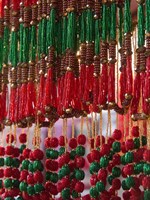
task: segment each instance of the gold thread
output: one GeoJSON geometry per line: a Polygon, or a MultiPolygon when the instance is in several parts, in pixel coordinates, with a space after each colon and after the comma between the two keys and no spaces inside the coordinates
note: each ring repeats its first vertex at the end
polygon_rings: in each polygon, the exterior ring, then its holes
{"type": "Polygon", "coordinates": [[[83,134],[83,130],[84,118],[85,117],[81,116],[81,134],[83,134]]]}
{"type": "Polygon", "coordinates": [[[17,141],[16,132],[17,131],[16,128],[17,128],[15,123],[14,125],[14,143],[15,145],[17,141]]]}
{"type": "Polygon", "coordinates": [[[74,122],[74,118],[72,118],[72,138],[76,137],[75,136],[75,129],[74,122]]]}
{"type": "Polygon", "coordinates": [[[102,127],[103,121],[102,110],[100,113],[100,146],[102,146],[102,127]]]}

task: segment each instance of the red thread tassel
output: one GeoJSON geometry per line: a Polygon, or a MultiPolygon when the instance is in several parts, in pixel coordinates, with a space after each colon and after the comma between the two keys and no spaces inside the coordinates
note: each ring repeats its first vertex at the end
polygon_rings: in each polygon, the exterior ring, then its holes
{"type": "Polygon", "coordinates": [[[4,8],[5,4],[4,0],[1,0],[0,3],[0,18],[3,18],[4,16],[4,8]]]}
{"type": "Polygon", "coordinates": [[[65,77],[63,76],[59,78],[58,81],[58,95],[57,99],[58,103],[57,110],[59,116],[60,114],[60,117],[63,113],[63,108],[62,110],[63,106],[63,95],[64,83],[65,77]]]}
{"type": "Polygon", "coordinates": [[[125,98],[126,88],[126,68],[124,67],[123,66],[122,71],[120,75],[120,98],[121,104],[123,102],[125,98]]]}
{"type": "MultiPolygon", "coordinates": [[[[6,99],[7,97],[8,89],[7,85],[4,85],[2,95],[2,104],[3,114],[3,118],[6,118],[7,114],[7,103],[6,99]]],[[[1,109],[0,108],[0,110],[1,110],[1,109]]]]}
{"type": "Polygon", "coordinates": [[[2,123],[3,117],[3,103],[2,94],[0,94],[0,123],[2,123]]]}
{"type": "Polygon", "coordinates": [[[98,112],[98,103],[99,89],[99,78],[98,77],[94,77],[93,90],[93,112],[98,112]]]}
{"type": "Polygon", "coordinates": [[[80,98],[83,99],[83,95],[85,87],[85,79],[86,69],[86,65],[85,64],[81,64],[80,67],[80,73],[79,80],[80,84],[79,84],[80,98]]]}
{"type": "Polygon", "coordinates": [[[44,91],[45,83],[45,79],[43,73],[40,77],[39,90],[38,98],[37,105],[37,109],[41,111],[42,111],[42,114],[44,112],[43,103],[44,91]]]}
{"type": "Polygon", "coordinates": [[[47,73],[47,77],[45,83],[45,89],[44,102],[44,106],[52,106],[52,97],[53,83],[52,68],[48,69],[47,73]]]}
{"type": "Polygon", "coordinates": [[[56,84],[53,84],[52,91],[52,106],[56,108],[57,108],[57,89],[56,84]]]}
{"type": "Polygon", "coordinates": [[[31,6],[32,2],[31,0],[25,0],[24,3],[25,8],[26,7],[31,6]]]}
{"type": "Polygon", "coordinates": [[[75,78],[74,81],[74,101],[73,105],[74,103],[73,107],[77,110],[81,110],[81,103],[80,98],[81,100],[79,90],[79,85],[80,81],[79,78],[75,78]]]}
{"type": "Polygon", "coordinates": [[[11,88],[10,95],[10,101],[9,114],[9,118],[13,124],[15,122],[15,118],[16,104],[16,99],[17,89],[15,88],[11,88]]]}
{"type": "Polygon", "coordinates": [[[127,59],[126,74],[126,93],[128,94],[132,94],[132,81],[133,83],[132,76],[132,69],[131,60],[131,56],[128,56],[127,59]]]}
{"type": "Polygon", "coordinates": [[[19,109],[21,110],[19,110],[20,114],[19,113],[20,119],[20,120],[24,119],[26,116],[26,111],[27,97],[27,83],[23,83],[25,84],[22,84],[21,89],[21,100],[20,98],[21,102],[20,101],[21,104],[19,109]]]}
{"type": "Polygon", "coordinates": [[[108,84],[108,102],[115,102],[115,64],[111,64],[110,62],[109,66],[110,68],[109,69],[108,84]]]}
{"type": "Polygon", "coordinates": [[[13,0],[12,3],[12,7],[14,11],[18,11],[20,8],[20,2],[22,1],[18,0],[13,0]]]}

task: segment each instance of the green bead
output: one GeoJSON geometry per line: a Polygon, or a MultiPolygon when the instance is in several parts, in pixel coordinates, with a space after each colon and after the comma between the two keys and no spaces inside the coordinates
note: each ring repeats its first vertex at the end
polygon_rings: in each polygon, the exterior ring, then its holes
{"type": "Polygon", "coordinates": [[[20,164],[20,160],[18,158],[14,158],[13,161],[13,167],[15,168],[19,168],[20,164]]]}
{"type": "Polygon", "coordinates": [[[35,184],[34,187],[35,193],[38,193],[42,192],[44,188],[43,185],[38,183],[39,184],[35,184]]]}
{"type": "Polygon", "coordinates": [[[65,153],[65,147],[60,147],[59,152],[59,156],[60,156],[65,153]]]}
{"type": "Polygon", "coordinates": [[[145,163],[143,169],[145,175],[150,175],[150,164],[149,163],[145,163]]]}
{"type": "Polygon", "coordinates": [[[134,158],[134,156],[133,152],[127,152],[125,155],[125,162],[128,163],[132,163],[134,158]]]}
{"type": "Polygon", "coordinates": [[[122,181],[122,186],[123,190],[129,190],[130,189],[127,185],[125,180],[122,181]]]}
{"type": "Polygon", "coordinates": [[[5,188],[11,188],[12,186],[12,180],[10,179],[6,179],[5,178],[4,183],[5,188]]]}
{"type": "Polygon", "coordinates": [[[113,167],[112,171],[112,175],[115,177],[120,177],[121,173],[121,169],[118,167],[113,167]]]}
{"type": "Polygon", "coordinates": [[[40,170],[38,171],[43,171],[43,167],[44,169],[42,162],[39,160],[35,160],[33,164],[34,171],[40,170]]]}
{"type": "Polygon", "coordinates": [[[76,150],[72,150],[70,153],[70,159],[73,160],[75,159],[76,154],[76,150]]]}
{"type": "Polygon", "coordinates": [[[147,137],[146,136],[142,136],[142,146],[148,145],[147,144],[147,137]]]}
{"type": "Polygon", "coordinates": [[[19,180],[12,180],[13,187],[18,188],[19,188],[20,182],[19,180]]]}
{"type": "Polygon", "coordinates": [[[72,198],[78,198],[79,196],[78,191],[77,193],[74,189],[72,192],[72,198]]]}
{"type": "Polygon", "coordinates": [[[134,148],[137,149],[140,147],[140,139],[139,138],[135,138],[134,141],[134,148]]]}
{"type": "Polygon", "coordinates": [[[0,158],[0,167],[4,166],[4,158],[0,158]]]}
{"type": "Polygon", "coordinates": [[[98,172],[100,168],[100,164],[97,162],[92,162],[90,165],[90,173],[92,174],[98,172]]]}
{"type": "Polygon", "coordinates": [[[81,146],[77,146],[76,150],[76,154],[79,156],[84,156],[85,154],[85,147],[81,146]]]}
{"type": "Polygon", "coordinates": [[[21,197],[17,197],[16,200],[23,200],[23,198],[21,197]]]}
{"type": "Polygon", "coordinates": [[[27,186],[28,186],[26,182],[21,182],[19,186],[20,191],[23,192],[27,192],[27,186]]]}
{"type": "Polygon", "coordinates": [[[107,167],[109,163],[109,161],[108,157],[104,156],[105,157],[101,157],[100,160],[100,166],[103,168],[107,167]]]}
{"type": "Polygon", "coordinates": [[[46,181],[50,181],[50,179],[52,172],[46,172],[46,181]]]}
{"type": "Polygon", "coordinates": [[[137,163],[139,164],[135,164],[134,167],[134,172],[135,174],[139,174],[143,172],[143,167],[144,167],[143,163],[137,163]]]}
{"type": "Polygon", "coordinates": [[[34,172],[34,168],[33,163],[29,163],[28,170],[28,171],[33,173],[34,172]]]}
{"type": "Polygon", "coordinates": [[[150,198],[150,189],[148,189],[144,191],[144,200],[149,200],[150,198]]]}
{"type": "Polygon", "coordinates": [[[85,174],[83,170],[76,170],[75,174],[75,178],[78,180],[83,180],[85,176],[85,174]]]}
{"type": "Polygon", "coordinates": [[[47,149],[46,152],[46,156],[47,158],[56,159],[58,158],[58,151],[53,149],[47,149]]]}
{"type": "Polygon", "coordinates": [[[103,182],[100,181],[96,183],[96,188],[98,192],[103,192],[105,190],[105,186],[103,182]]]}
{"type": "Polygon", "coordinates": [[[111,151],[110,152],[108,156],[108,159],[111,160],[112,160],[114,153],[115,152],[111,151]]]}
{"type": "Polygon", "coordinates": [[[30,161],[28,160],[23,160],[22,163],[22,169],[28,170],[28,165],[29,167],[30,161]]]}
{"type": "Polygon", "coordinates": [[[135,184],[134,179],[132,176],[128,176],[130,177],[127,177],[125,181],[128,188],[130,188],[134,187],[135,184]]]}
{"type": "Polygon", "coordinates": [[[97,187],[91,187],[90,190],[90,196],[93,198],[97,198],[99,194],[99,193],[96,188],[97,187]]]}
{"type": "Polygon", "coordinates": [[[66,188],[62,190],[61,195],[62,199],[67,200],[71,199],[70,198],[70,189],[68,188],[66,188]]]}
{"type": "Polygon", "coordinates": [[[27,188],[27,191],[28,195],[32,196],[33,194],[34,196],[35,192],[34,186],[29,185],[27,188]]]}
{"type": "Polygon", "coordinates": [[[62,175],[65,176],[70,174],[70,170],[69,165],[64,165],[61,169],[62,175]]]}
{"type": "Polygon", "coordinates": [[[23,143],[20,148],[20,153],[24,152],[23,151],[26,147],[25,143],[24,145],[23,143]]]}
{"type": "Polygon", "coordinates": [[[112,185],[112,182],[115,177],[113,175],[109,175],[107,179],[109,184],[112,185]]]}
{"type": "Polygon", "coordinates": [[[51,173],[50,177],[50,181],[54,183],[57,183],[58,181],[58,174],[56,173],[51,173]]]}
{"type": "Polygon", "coordinates": [[[120,152],[120,142],[113,142],[112,147],[113,151],[116,152],[120,152]]]}
{"type": "Polygon", "coordinates": [[[4,162],[6,166],[12,166],[13,164],[13,159],[10,157],[6,157],[8,158],[5,158],[4,162]]]}
{"type": "Polygon", "coordinates": [[[62,173],[61,169],[60,169],[58,173],[58,177],[60,181],[65,175],[62,173]]]}
{"type": "Polygon", "coordinates": [[[5,200],[14,200],[14,198],[12,197],[6,197],[5,200]]]}
{"type": "Polygon", "coordinates": [[[3,186],[3,182],[4,181],[0,180],[0,190],[3,186]]]}

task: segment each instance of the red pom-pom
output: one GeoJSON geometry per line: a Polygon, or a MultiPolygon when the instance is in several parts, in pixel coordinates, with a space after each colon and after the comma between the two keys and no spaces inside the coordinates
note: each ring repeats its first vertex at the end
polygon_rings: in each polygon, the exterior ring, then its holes
{"type": "Polygon", "coordinates": [[[128,139],[125,143],[126,149],[127,151],[135,149],[134,148],[134,143],[133,139],[128,139]]]}
{"type": "Polygon", "coordinates": [[[12,143],[14,142],[14,135],[11,134],[7,134],[6,138],[6,142],[8,145],[9,142],[12,143]]]}
{"type": "Polygon", "coordinates": [[[37,170],[34,174],[34,181],[40,183],[44,182],[43,181],[43,176],[42,172],[38,171],[37,170]]]}
{"type": "Polygon", "coordinates": [[[109,190],[108,190],[111,196],[115,196],[115,191],[116,193],[115,188],[111,187],[110,187],[109,190]]]}
{"type": "Polygon", "coordinates": [[[79,136],[78,134],[77,141],[79,145],[85,145],[86,141],[86,136],[82,134],[80,134],[79,136]]]}
{"type": "Polygon", "coordinates": [[[69,167],[71,172],[73,172],[76,167],[76,165],[75,160],[73,160],[69,162],[69,167]]]}
{"type": "Polygon", "coordinates": [[[71,181],[70,185],[70,189],[73,190],[74,189],[76,184],[78,181],[77,179],[73,178],[71,181]]]}
{"type": "Polygon", "coordinates": [[[27,159],[29,158],[31,150],[27,148],[25,148],[22,153],[23,157],[27,159]]]}
{"type": "Polygon", "coordinates": [[[27,177],[27,183],[33,185],[35,183],[33,174],[29,174],[27,177]]]}
{"type": "Polygon", "coordinates": [[[20,153],[20,152],[19,148],[14,148],[14,150],[13,157],[17,157],[15,158],[19,157],[20,153]]]}
{"type": "Polygon", "coordinates": [[[97,150],[92,150],[91,155],[92,162],[95,161],[99,161],[100,159],[100,152],[97,150]]]}
{"type": "Polygon", "coordinates": [[[108,138],[108,142],[107,142],[110,147],[112,147],[113,142],[115,141],[114,138],[110,138],[112,137],[108,138]]]}
{"type": "Polygon", "coordinates": [[[150,162],[150,150],[148,149],[147,149],[144,151],[143,158],[145,161],[150,162]]]}
{"type": "Polygon", "coordinates": [[[106,200],[111,199],[111,196],[108,191],[105,191],[100,194],[100,199],[102,200],[106,200]]]}
{"type": "Polygon", "coordinates": [[[141,195],[141,190],[138,188],[135,189],[131,188],[130,192],[132,196],[136,197],[140,197],[141,195]]]}
{"type": "Polygon", "coordinates": [[[27,192],[22,192],[22,196],[24,200],[30,200],[28,199],[33,200],[31,195],[30,197],[27,192]]]}
{"type": "Polygon", "coordinates": [[[41,200],[45,199],[45,200],[50,198],[50,196],[48,192],[46,191],[44,191],[40,193],[41,200]]]}
{"type": "Polygon", "coordinates": [[[79,193],[82,193],[84,190],[84,183],[80,181],[78,182],[77,182],[75,186],[75,190],[79,193]]]}
{"type": "Polygon", "coordinates": [[[90,177],[90,181],[91,185],[96,185],[96,184],[98,180],[97,176],[98,175],[94,174],[90,177]]]}
{"type": "Polygon", "coordinates": [[[57,195],[58,193],[57,186],[49,182],[48,181],[45,185],[46,190],[53,195],[57,195]]]}
{"type": "Polygon", "coordinates": [[[88,162],[91,163],[92,163],[91,153],[90,152],[87,156],[88,162]]]}
{"type": "Polygon", "coordinates": [[[119,190],[121,187],[121,181],[119,179],[115,178],[115,180],[114,178],[112,182],[112,186],[115,190],[119,190]]]}
{"type": "Polygon", "coordinates": [[[5,150],[5,154],[11,156],[9,155],[13,155],[14,151],[14,147],[12,146],[6,146],[5,150]]]}
{"type": "Polygon", "coordinates": [[[84,168],[85,164],[85,159],[82,157],[76,157],[75,161],[77,169],[78,168],[84,168]]]}
{"type": "Polygon", "coordinates": [[[71,138],[69,141],[69,147],[73,149],[75,149],[77,146],[77,142],[76,138],[71,138]]]}
{"type": "Polygon", "coordinates": [[[2,169],[0,169],[0,178],[3,178],[4,176],[4,170],[2,169]]]}
{"type": "Polygon", "coordinates": [[[42,160],[44,156],[44,155],[43,151],[39,149],[35,149],[33,152],[33,156],[35,160],[42,160]]]}
{"type": "Polygon", "coordinates": [[[123,192],[123,196],[122,194],[124,200],[129,200],[131,195],[132,194],[128,191],[123,192]]]}
{"type": "Polygon", "coordinates": [[[123,171],[126,176],[128,175],[129,176],[133,174],[134,170],[134,169],[133,165],[127,165],[123,167],[123,171]]]}
{"type": "Polygon", "coordinates": [[[70,184],[70,180],[68,176],[65,177],[64,176],[61,180],[61,183],[63,187],[63,189],[69,185],[70,184]]]}
{"type": "Polygon", "coordinates": [[[133,128],[132,126],[132,136],[135,137],[139,137],[139,127],[138,126],[134,126],[133,128]]]}
{"type": "Polygon", "coordinates": [[[107,155],[109,155],[110,151],[110,146],[107,144],[103,144],[101,148],[100,152],[102,156],[107,155]]]}
{"type": "Polygon", "coordinates": [[[121,156],[118,154],[114,154],[113,157],[112,161],[114,165],[120,165],[121,161],[121,156]]]}
{"type": "Polygon", "coordinates": [[[84,196],[83,195],[82,200],[91,200],[91,198],[89,194],[88,194],[84,196]]]}
{"type": "Polygon", "coordinates": [[[143,177],[142,181],[142,185],[144,189],[150,189],[150,177],[148,176],[144,176],[146,177],[143,177]]]}
{"type": "Polygon", "coordinates": [[[29,157],[31,161],[35,161],[34,154],[33,156],[33,151],[30,151],[30,153],[29,157]]]}
{"type": "MultiPolygon", "coordinates": [[[[57,183],[57,191],[60,192],[62,191],[64,186],[62,185],[61,181],[57,183]]],[[[50,182],[46,183],[49,184],[49,183],[50,182]]]]}
{"type": "Polygon", "coordinates": [[[5,148],[4,147],[0,147],[0,156],[4,156],[5,154],[5,148]]]}
{"type": "Polygon", "coordinates": [[[4,170],[4,176],[7,177],[11,177],[12,175],[12,168],[7,168],[5,169],[4,170]]]}
{"type": "Polygon", "coordinates": [[[110,199],[113,200],[121,200],[121,198],[117,196],[114,196],[110,199]]]}
{"type": "Polygon", "coordinates": [[[15,168],[13,168],[12,171],[12,177],[15,179],[19,180],[20,176],[20,172],[19,169],[15,168]]]}
{"type": "Polygon", "coordinates": [[[52,137],[54,138],[51,138],[50,143],[51,148],[57,148],[58,147],[58,143],[59,143],[57,138],[56,137],[52,137]]]}
{"type": "Polygon", "coordinates": [[[122,153],[126,153],[127,152],[126,149],[125,142],[122,142],[121,145],[121,149],[122,153]]]}
{"type": "Polygon", "coordinates": [[[20,173],[20,181],[24,181],[28,179],[27,178],[28,174],[29,174],[27,170],[22,170],[20,173]]]}
{"type": "Polygon", "coordinates": [[[112,136],[115,140],[119,140],[118,141],[122,139],[122,132],[120,130],[116,129],[115,129],[112,135],[112,136]]]}
{"type": "Polygon", "coordinates": [[[106,169],[100,169],[98,172],[97,179],[98,177],[98,180],[102,181],[106,180],[108,173],[106,169]]]}
{"type": "Polygon", "coordinates": [[[65,146],[65,140],[64,136],[60,136],[59,139],[59,145],[61,146],[65,146]]]}
{"type": "Polygon", "coordinates": [[[46,148],[50,148],[51,146],[50,142],[51,138],[46,138],[44,142],[44,144],[46,148]]]}
{"type": "Polygon", "coordinates": [[[134,176],[134,181],[135,185],[134,183],[134,189],[138,189],[140,186],[140,182],[139,178],[135,177],[134,176]]]}
{"type": "Polygon", "coordinates": [[[58,162],[54,160],[47,159],[45,163],[46,169],[52,171],[57,171],[58,169],[58,162]]]}
{"type": "Polygon", "coordinates": [[[108,167],[107,168],[110,173],[112,172],[112,167],[113,169],[114,165],[113,163],[109,163],[108,167]]]}
{"type": "Polygon", "coordinates": [[[26,133],[22,133],[19,137],[20,144],[21,143],[23,144],[27,142],[27,137],[26,133]]]}
{"type": "Polygon", "coordinates": [[[70,156],[69,152],[66,152],[66,153],[62,155],[59,159],[59,167],[61,167],[65,164],[68,164],[70,160],[70,156]]]}
{"type": "MultiPolygon", "coordinates": [[[[100,147],[101,143],[101,137],[98,135],[96,138],[96,147],[100,147]]],[[[105,138],[106,137],[102,136],[102,144],[106,143],[105,142],[105,138]]]]}

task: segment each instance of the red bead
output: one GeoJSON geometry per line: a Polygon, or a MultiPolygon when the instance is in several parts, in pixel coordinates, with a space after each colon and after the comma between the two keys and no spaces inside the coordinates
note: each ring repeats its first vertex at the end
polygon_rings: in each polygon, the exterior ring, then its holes
{"type": "Polygon", "coordinates": [[[128,139],[125,143],[126,149],[127,151],[135,149],[134,148],[134,143],[133,139],[128,139]]]}
{"type": "Polygon", "coordinates": [[[106,169],[100,169],[98,172],[97,178],[99,179],[97,180],[102,180],[100,181],[106,180],[108,173],[106,169]]]}
{"type": "Polygon", "coordinates": [[[31,150],[27,148],[25,148],[22,153],[23,157],[27,159],[29,158],[31,150]]]}
{"type": "Polygon", "coordinates": [[[35,194],[37,195],[32,196],[33,200],[41,200],[40,194],[35,194]]]}
{"type": "Polygon", "coordinates": [[[69,162],[69,167],[71,172],[73,172],[75,170],[76,166],[75,160],[73,160],[69,162]]]}
{"type": "Polygon", "coordinates": [[[121,161],[121,158],[119,154],[114,154],[113,157],[112,161],[114,165],[120,165],[121,161]]]}
{"type": "Polygon", "coordinates": [[[19,180],[20,176],[20,172],[19,169],[15,168],[13,168],[12,171],[12,177],[15,179],[19,180]]]}
{"type": "Polygon", "coordinates": [[[143,177],[142,181],[142,185],[144,189],[150,189],[150,177],[148,176],[144,176],[146,177],[143,177]]]}
{"type": "Polygon", "coordinates": [[[27,170],[22,170],[20,173],[20,181],[22,181],[27,180],[28,172],[27,170]]]}
{"type": "Polygon", "coordinates": [[[68,176],[65,177],[64,176],[61,180],[61,183],[64,189],[66,187],[70,184],[70,180],[68,176]]]}
{"type": "Polygon", "coordinates": [[[83,195],[82,200],[91,200],[91,198],[89,194],[88,194],[84,196],[83,195]]]}
{"type": "MultiPolygon", "coordinates": [[[[101,137],[98,135],[96,138],[96,147],[99,147],[101,144],[101,137]]],[[[102,144],[106,143],[105,142],[105,138],[106,137],[102,136],[102,144]]]]}
{"type": "Polygon", "coordinates": [[[138,188],[135,189],[131,188],[130,192],[132,196],[136,197],[140,197],[141,195],[141,190],[138,188]]]}
{"type": "Polygon", "coordinates": [[[49,182],[50,183],[46,183],[46,187],[45,185],[47,191],[51,194],[53,195],[57,195],[58,193],[57,186],[49,182]]]}
{"type": "Polygon", "coordinates": [[[77,146],[77,142],[76,138],[71,138],[69,141],[69,147],[73,149],[75,149],[77,146]]]}
{"type": "Polygon", "coordinates": [[[14,135],[11,134],[7,134],[6,138],[6,142],[8,145],[9,142],[12,143],[14,142],[14,135]]]}
{"type": "Polygon", "coordinates": [[[33,154],[33,151],[30,151],[29,158],[31,161],[35,161],[35,158],[33,154]]]}
{"type": "Polygon", "coordinates": [[[115,190],[119,190],[121,187],[121,181],[119,179],[115,178],[115,180],[114,178],[112,182],[112,186],[115,190]]]}
{"type": "Polygon", "coordinates": [[[124,166],[123,170],[124,174],[129,176],[133,174],[134,170],[133,165],[128,165],[124,166]]]}
{"type": "Polygon", "coordinates": [[[46,191],[44,191],[40,193],[41,200],[44,200],[45,198],[45,200],[50,198],[50,196],[48,192],[46,191]]]}
{"type": "Polygon", "coordinates": [[[79,136],[78,134],[77,141],[79,145],[85,145],[86,141],[86,136],[82,134],[80,134],[79,136]]]}
{"type": "Polygon", "coordinates": [[[150,162],[150,150],[148,149],[147,149],[144,151],[143,158],[145,161],[150,162]]]}
{"type": "Polygon", "coordinates": [[[34,174],[34,181],[38,183],[42,183],[43,181],[43,176],[42,172],[38,171],[37,170],[34,174]]]}
{"type": "Polygon", "coordinates": [[[128,191],[123,192],[123,196],[122,194],[124,200],[129,200],[131,195],[132,194],[128,191]]]}
{"type": "Polygon", "coordinates": [[[85,159],[82,157],[76,157],[75,159],[76,167],[79,168],[84,168],[85,164],[85,159]]]}
{"type": "Polygon", "coordinates": [[[26,133],[22,133],[19,137],[20,144],[21,143],[23,144],[27,142],[27,137],[26,133]]]}
{"type": "Polygon", "coordinates": [[[4,156],[5,154],[5,148],[4,147],[0,147],[0,156],[4,156]]]}
{"type": "Polygon", "coordinates": [[[133,128],[132,126],[132,136],[135,137],[139,137],[139,127],[138,126],[134,126],[133,128]]]}
{"type": "Polygon", "coordinates": [[[121,198],[117,196],[114,196],[110,199],[113,200],[121,200],[121,198]]]}
{"type": "Polygon", "coordinates": [[[98,181],[97,175],[95,174],[93,174],[90,178],[90,184],[92,185],[96,185],[96,184],[98,181]]]}
{"type": "Polygon", "coordinates": [[[12,168],[7,168],[5,169],[4,170],[4,176],[7,177],[11,177],[12,175],[12,168]]]}
{"type": "Polygon", "coordinates": [[[75,186],[75,190],[79,193],[82,193],[84,190],[84,183],[80,181],[78,182],[77,182],[75,186]]]}
{"type": "Polygon", "coordinates": [[[50,148],[51,145],[50,144],[51,137],[50,139],[49,137],[45,139],[44,144],[46,148],[50,148]]]}
{"type": "Polygon", "coordinates": [[[58,169],[58,162],[54,160],[47,159],[45,163],[46,169],[52,171],[57,171],[58,169]]]}
{"type": "Polygon", "coordinates": [[[22,196],[24,200],[30,200],[28,199],[33,200],[31,195],[30,197],[28,194],[29,193],[23,192],[22,191],[22,196]]]}
{"type": "Polygon", "coordinates": [[[59,145],[61,146],[65,146],[65,140],[64,136],[60,136],[59,139],[59,145]]]}
{"type": "Polygon", "coordinates": [[[140,187],[140,182],[139,178],[135,177],[134,176],[134,181],[135,183],[134,188],[137,189],[140,187]]]}
{"type": "Polygon", "coordinates": [[[33,185],[35,183],[33,174],[29,174],[27,177],[27,182],[29,185],[33,185]]]}
{"type": "Polygon", "coordinates": [[[108,138],[108,144],[111,148],[114,141],[115,141],[114,138],[110,138],[112,137],[108,138]]]}
{"type": "Polygon", "coordinates": [[[122,139],[122,132],[120,130],[116,129],[115,129],[112,135],[112,136],[115,140],[119,140],[118,141],[122,139]]]}
{"type": "Polygon", "coordinates": [[[121,145],[121,149],[122,153],[126,153],[127,152],[126,149],[125,142],[122,142],[121,145]]]}
{"type": "Polygon", "coordinates": [[[139,177],[140,185],[142,185],[142,182],[145,176],[144,174],[140,174],[139,177]]]}
{"type": "Polygon", "coordinates": [[[111,199],[111,196],[108,191],[105,191],[101,193],[100,196],[101,200],[106,200],[111,199]]]}
{"type": "MultiPolygon", "coordinates": [[[[62,191],[64,187],[61,182],[61,181],[57,183],[57,191],[60,192],[62,191]]],[[[49,183],[49,182],[48,181],[48,183],[49,183]]]]}
{"type": "Polygon", "coordinates": [[[70,160],[70,156],[69,152],[66,152],[66,153],[62,155],[59,159],[59,167],[61,167],[65,164],[68,164],[70,160]]]}
{"type": "Polygon", "coordinates": [[[92,163],[91,153],[90,152],[87,156],[88,162],[91,163],[92,163]]]}
{"type": "Polygon", "coordinates": [[[43,151],[39,149],[35,149],[33,152],[33,156],[35,160],[43,160],[44,156],[44,155],[43,151]]]}
{"type": "Polygon", "coordinates": [[[113,169],[114,165],[113,163],[109,163],[108,167],[107,168],[110,173],[112,172],[112,167],[113,169]]]}
{"type": "Polygon", "coordinates": [[[14,151],[14,147],[12,146],[6,146],[5,150],[5,154],[11,156],[9,155],[13,155],[14,151]]]}
{"type": "Polygon", "coordinates": [[[76,184],[78,181],[78,180],[74,178],[74,179],[71,180],[70,187],[72,191],[74,189],[76,184]]]}
{"type": "Polygon", "coordinates": [[[110,187],[109,190],[108,190],[111,196],[115,196],[115,192],[116,192],[114,187],[110,187]]]}
{"type": "Polygon", "coordinates": [[[19,148],[14,148],[14,150],[13,157],[17,157],[15,158],[19,157],[20,153],[20,152],[19,148]]]}
{"type": "Polygon", "coordinates": [[[50,143],[51,148],[57,148],[58,147],[58,143],[59,143],[57,138],[56,137],[52,137],[54,138],[51,138],[50,143]]]}
{"type": "Polygon", "coordinates": [[[102,156],[107,155],[109,155],[110,151],[110,146],[107,144],[103,144],[101,148],[100,152],[102,156]]]}
{"type": "Polygon", "coordinates": [[[4,176],[4,170],[2,169],[0,169],[0,178],[3,178],[4,176]]]}
{"type": "Polygon", "coordinates": [[[92,162],[93,161],[99,161],[100,159],[100,152],[97,150],[92,150],[91,155],[92,162]]]}

